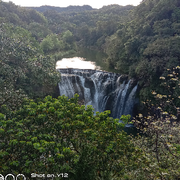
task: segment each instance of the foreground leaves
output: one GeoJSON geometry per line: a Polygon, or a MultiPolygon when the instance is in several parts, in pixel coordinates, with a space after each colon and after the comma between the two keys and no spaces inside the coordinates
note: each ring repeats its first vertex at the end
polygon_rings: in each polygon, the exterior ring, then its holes
{"type": "Polygon", "coordinates": [[[109,117],[110,112],[106,111],[102,113],[98,113],[94,116],[93,110],[91,106],[81,106],[77,104],[78,99],[76,95],[72,100],[64,96],[54,99],[50,96],[47,96],[43,101],[35,102],[31,100],[27,100],[19,110],[6,115],[0,114],[0,139],[1,143],[0,152],[0,171],[5,174],[11,170],[12,173],[23,173],[30,178],[30,174],[35,172],[41,174],[52,173],[68,173],[71,180],[72,179],[89,179],[103,178],[122,177],[126,171],[137,168],[137,164],[135,160],[141,152],[130,142],[130,137],[123,131],[118,131],[118,129],[123,129],[125,125],[118,123],[119,120],[109,117]]]}

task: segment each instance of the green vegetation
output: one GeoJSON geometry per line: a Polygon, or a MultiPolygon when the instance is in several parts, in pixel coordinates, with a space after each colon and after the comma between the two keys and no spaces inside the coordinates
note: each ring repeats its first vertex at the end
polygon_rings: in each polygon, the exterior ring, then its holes
{"type": "Polygon", "coordinates": [[[60,13],[65,12],[69,13],[70,12],[76,12],[74,13],[81,12],[90,10],[94,10],[93,9],[91,6],[87,5],[80,6],[76,6],[60,7],[49,6],[45,5],[47,6],[33,7],[27,7],[28,9],[32,9],[36,10],[40,12],[44,12],[49,10],[56,11],[60,13]]]}
{"type": "Polygon", "coordinates": [[[179,75],[180,39],[180,2],[176,0],[143,0],[138,7],[111,5],[97,10],[88,6],[78,7],[59,8],[44,6],[36,10],[17,6],[11,2],[7,3],[0,0],[0,135],[0,173],[4,174],[11,173],[15,174],[24,173],[28,179],[31,173],[43,174],[52,173],[69,173],[69,179],[91,180],[146,180],[178,180],[180,176],[180,110],[180,93],[179,89],[180,83],[179,75]],[[117,119],[110,118],[108,111],[94,115],[92,107],[85,107],[78,104],[78,96],[70,99],[64,96],[56,98],[55,89],[60,79],[60,74],[56,72],[55,67],[56,61],[77,52],[78,47],[83,47],[104,51],[107,55],[106,62],[110,68],[135,78],[139,81],[140,90],[139,95],[142,104],[141,113],[131,121],[142,134],[135,137],[127,135],[123,130],[124,126],[129,120],[129,116],[121,116],[125,123],[119,124],[117,119]]]}
{"type": "Polygon", "coordinates": [[[109,65],[117,69],[122,73],[125,73],[132,77],[136,77],[139,81],[139,84],[141,88],[140,95],[141,100],[146,100],[152,98],[150,93],[152,88],[157,90],[160,88],[159,83],[160,85],[159,77],[164,75],[165,69],[170,69],[178,65],[179,65],[179,52],[180,39],[179,37],[180,33],[179,29],[180,7],[179,1],[165,0],[145,0],[131,12],[131,20],[125,23],[121,23],[117,32],[110,37],[106,42],[105,50],[108,55],[108,61],[109,65]]]}
{"type": "Polygon", "coordinates": [[[149,111],[147,116],[144,116],[140,113],[133,121],[136,127],[140,129],[146,136],[137,137],[136,139],[133,139],[133,143],[140,148],[143,152],[143,156],[146,160],[148,165],[143,164],[141,157],[138,162],[140,162],[138,171],[130,172],[129,175],[130,179],[135,179],[141,180],[145,179],[155,179],[170,180],[168,179],[178,180],[180,176],[180,143],[179,139],[180,135],[180,113],[179,109],[180,105],[179,86],[180,86],[179,71],[180,67],[178,66],[171,71],[169,69],[166,77],[160,77],[161,82],[162,80],[161,86],[165,88],[164,94],[159,94],[158,92],[152,91],[152,93],[155,99],[158,99],[159,104],[152,104],[152,102],[144,102],[148,107],[149,111]]]}
{"type": "Polygon", "coordinates": [[[32,9],[29,9],[17,6],[11,2],[7,3],[2,1],[0,3],[0,23],[4,23],[9,24],[9,23],[27,30],[29,34],[36,39],[36,41],[40,43],[40,46],[46,55],[53,55],[53,59],[59,60],[60,59],[64,56],[68,56],[74,53],[78,50],[77,49],[75,41],[74,36],[71,31],[69,31],[67,27],[64,31],[58,31],[58,32],[53,29],[54,27],[51,28],[51,24],[50,22],[43,14],[36,11],[32,9]]]}
{"type": "Polygon", "coordinates": [[[0,47],[1,50],[0,55],[0,106],[5,105],[12,108],[16,108],[22,101],[23,97],[32,97],[30,98],[43,97],[49,94],[53,94],[54,88],[57,84],[60,79],[60,75],[55,70],[55,61],[51,58],[43,55],[39,44],[32,36],[28,31],[20,27],[16,27],[12,25],[4,24],[0,24],[0,42],[1,40],[0,47]]]}
{"type": "Polygon", "coordinates": [[[74,43],[74,38],[72,33],[68,30],[61,34],[62,35],[51,34],[44,38],[40,44],[40,46],[44,53],[49,55],[52,54],[52,56],[56,61],[62,59],[64,55],[68,56],[70,54],[75,54],[76,52],[77,47],[75,41],[74,43]]]}
{"type": "Polygon", "coordinates": [[[125,124],[119,123],[119,119],[114,119],[108,116],[109,112],[98,113],[94,116],[93,110],[91,106],[86,107],[78,105],[78,95],[71,99],[64,96],[54,99],[50,96],[47,96],[46,98],[40,101],[36,102],[29,100],[24,101],[22,106],[17,111],[11,112],[3,105],[3,111],[7,115],[0,114],[0,139],[1,143],[0,160],[1,173],[5,174],[11,171],[14,174],[21,172],[29,178],[31,173],[42,174],[47,174],[52,172],[56,174],[60,172],[68,173],[70,179],[85,179],[90,180],[99,179],[110,179],[124,176],[124,174],[130,170],[137,168],[138,164],[136,160],[140,154],[140,150],[133,145],[130,141],[130,137],[122,130],[125,124]]]}
{"type": "Polygon", "coordinates": [[[58,11],[47,10],[42,14],[47,18],[50,25],[50,29],[55,33],[60,33],[66,31],[67,29],[69,30],[74,34],[75,38],[79,45],[88,47],[94,49],[103,50],[103,46],[105,42],[106,38],[112,35],[118,30],[119,24],[125,22],[129,19],[128,14],[129,11],[133,9],[133,6],[125,6],[125,7],[117,5],[112,5],[108,6],[105,6],[102,8],[98,10],[90,10],[82,12],[78,12],[78,11],[75,12],[69,11],[65,13],[58,13],[58,11]]]}
{"type": "Polygon", "coordinates": [[[151,90],[152,89],[160,90],[160,85],[159,77],[164,75],[165,69],[170,69],[178,65],[179,61],[179,49],[180,41],[179,37],[180,31],[179,32],[180,5],[178,0],[173,1],[171,0],[144,0],[138,7],[128,6],[109,5],[97,10],[95,9],[88,9],[84,8],[84,11],[74,11],[72,12],[67,10],[66,12],[58,11],[58,9],[47,8],[43,13],[44,17],[46,17],[50,26],[51,31],[58,34],[70,30],[73,34],[78,46],[86,47],[103,51],[108,55],[106,62],[111,69],[116,69],[119,73],[126,74],[139,80],[140,90],[139,96],[141,100],[152,99],[151,90]]]}

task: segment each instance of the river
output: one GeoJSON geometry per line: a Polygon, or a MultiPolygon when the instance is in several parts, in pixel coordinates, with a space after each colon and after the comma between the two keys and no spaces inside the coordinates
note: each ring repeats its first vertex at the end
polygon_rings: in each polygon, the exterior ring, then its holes
{"type": "Polygon", "coordinates": [[[74,57],[69,58],[64,58],[61,60],[57,61],[56,67],[57,69],[62,68],[71,68],[86,69],[103,70],[101,71],[113,72],[118,73],[118,71],[114,69],[110,69],[107,64],[106,61],[107,55],[104,53],[99,51],[91,50],[86,48],[82,48],[78,50],[78,51],[74,56],[74,57]]]}

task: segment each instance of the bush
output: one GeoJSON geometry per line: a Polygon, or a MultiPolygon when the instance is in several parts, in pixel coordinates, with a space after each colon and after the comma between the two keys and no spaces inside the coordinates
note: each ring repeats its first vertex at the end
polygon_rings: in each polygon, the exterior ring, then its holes
{"type": "Polygon", "coordinates": [[[119,120],[109,117],[109,110],[102,113],[97,112],[95,116],[91,106],[86,106],[88,107],[78,105],[78,95],[71,99],[64,96],[59,97],[55,99],[50,96],[48,96],[43,100],[36,102],[27,99],[19,110],[7,114],[7,116],[1,115],[0,126],[0,139],[1,143],[0,152],[0,173],[5,174],[10,172],[15,174],[24,173],[28,179],[32,173],[40,174],[57,173],[68,173],[68,175],[71,180],[76,179],[90,180],[99,179],[112,179],[112,177],[121,177],[128,171],[137,168],[137,164],[135,161],[141,152],[130,142],[130,137],[123,131],[117,131],[117,129],[124,129],[124,124],[119,122],[119,120]]]}
{"type": "Polygon", "coordinates": [[[137,147],[141,148],[143,152],[143,156],[139,160],[139,167],[138,171],[131,172],[129,176],[134,180],[139,179],[137,180],[145,179],[152,180],[156,179],[167,180],[178,180],[180,176],[180,143],[179,139],[180,135],[179,107],[179,92],[180,81],[179,78],[179,71],[180,67],[178,66],[171,71],[168,69],[165,77],[163,76],[159,78],[162,80],[161,86],[165,87],[164,88],[164,93],[160,94],[154,91],[152,93],[157,101],[156,100],[157,104],[151,104],[151,102],[146,102],[149,111],[147,116],[144,116],[140,113],[133,121],[138,129],[139,129],[145,134],[142,136],[140,136],[136,139],[132,139],[132,141],[137,147]],[[143,161],[145,157],[146,161],[143,161]]]}

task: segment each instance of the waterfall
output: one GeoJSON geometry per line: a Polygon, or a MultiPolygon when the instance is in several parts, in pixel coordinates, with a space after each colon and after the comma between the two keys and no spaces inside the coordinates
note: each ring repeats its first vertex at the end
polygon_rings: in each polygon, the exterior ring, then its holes
{"type": "Polygon", "coordinates": [[[132,80],[128,80],[127,76],[122,76],[119,74],[94,70],[84,69],[67,69],[57,69],[61,74],[61,81],[59,84],[60,95],[65,95],[72,99],[75,93],[79,94],[79,99],[84,101],[84,105],[92,105],[95,111],[102,112],[106,110],[110,110],[112,118],[120,118],[122,114],[126,115],[128,114],[132,115],[134,106],[137,102],[136,94],[137,88],[137,84],[132,80]]]}

